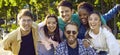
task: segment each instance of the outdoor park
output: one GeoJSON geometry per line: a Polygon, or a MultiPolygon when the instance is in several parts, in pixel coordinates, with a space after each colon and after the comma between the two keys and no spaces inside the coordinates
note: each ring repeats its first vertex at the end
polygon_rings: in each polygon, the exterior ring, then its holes
{"type": "MultiPolygon", "coordinates": [[[[4,37],[9,33],[16,29],[18,27],[19,27],[17,19],[17,15],[20,10],[26,8],[30,9],[30,10],[32,13],[34,17],[34,22],[38,23],[37,24],[43,21],[44,20],[46,15],[50,13],[51,14],[55,14],[59,16],[58,9],[57,11],[57,7],[58,3],[62,0],[0,0],[0,43],[4,37]]],[[[93,5],[94,6],[94,10],[97,11],[98,11],[102,14],[105,14],[106,13],[111,9],[117,4],[120,4],[120,1],[118,0],[66,0],[69,1],[72,3],[74,9],[74,13],[78,13],[77,8],[77,7],[79,3],[84,1],[89,3],[93,5]]],[[[120,9],[117,15],[114,15],[114,18],[110,19],[112,20],[107,21],[107,24],[110,28],[112,32],[115,36],[115,37],[119,43],[120,45],[120,9]]],[[[2,50],[0,50],[1,53],[1,51],[5,52],[2,50]]],[[[4,55],[7,53],[6,51],[4,55]]],[[[0,47],[1,49],[1,45],[0,47]]]]}

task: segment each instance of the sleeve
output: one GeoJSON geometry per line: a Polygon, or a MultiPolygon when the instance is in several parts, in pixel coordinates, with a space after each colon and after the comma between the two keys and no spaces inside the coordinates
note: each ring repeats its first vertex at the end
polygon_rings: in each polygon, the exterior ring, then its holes
{"type": "Polygon", "coordinates": [[[59,29],[60,33],[60,38],[62,42],[63,40],[63,33],[61,29],[59,29]]]}
{"type": "Polygon", "coordinates": [[[104,17],[106,21],[108,21],[113,18],[114,18],[114,14],[115,15],[119,12],[120,8],[120,4],[117,4],[117,5],[113,7],[113,8],[103,15],[103,17],[104,17]]]}
{"type": "Polygon", "coordinates": [[[86,49],[86,50],[88,54],[89,55],[97,55],[97,54],[93,48],[89,47],[87,48],[86,49]]]}
{"type": "Polygon", "coordinates": [[[57,46],[55,53],[55,55],[62,55],[61,52],[60,46],[61,45],[57,46]]]}
{"type": "Polygon", "coordinates": [[[45,21],[44,21],[40,23],[38,25],[38,30],[45,25],[45,21]]]}
{"type": "Polygon", "coordinates": [[[110,55],[119,55],[120,53],[120,48],[118,43],[115,37],[110,31],[106,30],[105,29],[106,40],[109,52],[110,55]],[[108,34],[109,34],[109,35],[108,36],[108,34]]]}
{"type": "Polygon", "coordinates": [[[11,37],[10,39],[8,35],[3,39],[2,44],[2,46],[4,50],[11,50],[11,37]]]}

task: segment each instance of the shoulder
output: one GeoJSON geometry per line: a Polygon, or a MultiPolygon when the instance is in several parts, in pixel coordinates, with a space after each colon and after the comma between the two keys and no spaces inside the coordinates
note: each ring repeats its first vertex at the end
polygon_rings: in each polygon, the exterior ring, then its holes
{"type": "Polygon", "coordinates": [[[60,35],[61,38],[63,35],[63,33],[61,29],[59,29],[60,35]]]}
{"type": "Polygon", "coordinates": [[[37,23],[33,22],[32,24],[32,28],[38,30],[38,26],[37,23]]]}
{"type": "Polygon", "coordinates": [[[57,47],[57,49],[64,49],[66,45],[66,40],[64,40],[64,41],[60,43],[57,47]]]}
{"type": "Polygon", "coordinates": [[[20,32],[20,28],[17,28],[17,29],[7,34],[3,39],[3,41],[11,41],[16,38],[17,38],[18,35],[20,35],[22,34],[18,32],[20,32]]]}
{"type": "Polygon", "coordinates": [[[38,24],[38,28],[40,28],[44,26],[45,24],[45,22],[42,22],[38,24]]]}
{"type": "Polygon", "coordinates": [[[100,31],[106,35],[107,34],[111,34],[112,32],[108,30],[108,29],[104,27],[105,28],[100,29],[102,30],[100,31]]]}
{"type": "Polygon", "coordinates": [[[10,37],[15,36],[19,33],[17,32],[20,32],[20,28],[16,28],[18,29],[14,30],[6,35],[7,36],[12,36],[10,37]]]}
{"type": "Polygon", "coordinates": [[[77,39],[78,41],[78,43],[80,46],[83,45],[82,40],[81,39],[77,39]]]}

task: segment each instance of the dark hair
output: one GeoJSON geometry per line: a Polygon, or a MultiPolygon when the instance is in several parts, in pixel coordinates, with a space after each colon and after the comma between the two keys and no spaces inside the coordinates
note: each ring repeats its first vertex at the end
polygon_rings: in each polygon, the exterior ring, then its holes
{"type": "MultiPolygon", "coordinates": [[[[51,17],[55,18],[56,22],[57,22],[57,26],[54,32],[55,33],[53,39],[51,39],[60,43],[61,42],[59,29],[58,20],[57,16],[54,15],[54,14],[50,14],[46,16],[45,21],[46,22],[47,19],[51,17]]],[[[47,25],[45,23],[44,30],[45,34],[49,39],[51,36],[49,36],[47,25]]]]}
{"type": "MultiPolygon", "coordinates": [[[[85,39],[90,39],[93,38],[89,35],[90,27],[89,27],[86,32],[85,37],[85,39]]],[[[94,11],[89,15],[93,14],[97,14],[100,18],[101,21],[101,14],[99,12],[95,11],[94,11]]]]}
{"type": "Polygon", "coordinates": [[[69,7],[72,11],[73,7],[73,5],[69,2],[65,0],[64,0],[60,1],[60,2],[57,7],[58,8],[61,6],[69,7]]]}
{"type": "Polygon", "coordinates": [[[73,25],[77,27],[77,30],[79,30],[79,29],[78,25],[74,22],[70,22],[66,24],[64,28],[66,31],[66,27],[69,25],[73,25]]]}
{"type": "Polygon", "coordinates": [[[20,20],[22,16],[27,16],[31,17],[32,20],[34,20],[34,19],[33,15],[29,9],[23,9],[18,13],[17,18],[19,20],[20,20]]]}
{"type": "Polygon", "coordinates": [[[77,9],[79,10],[81,8],[86,9],[89,13],[93,12],[93,8],[94,9],[92,5],[87,2],[82,2],[78,5],[77,9]]]}

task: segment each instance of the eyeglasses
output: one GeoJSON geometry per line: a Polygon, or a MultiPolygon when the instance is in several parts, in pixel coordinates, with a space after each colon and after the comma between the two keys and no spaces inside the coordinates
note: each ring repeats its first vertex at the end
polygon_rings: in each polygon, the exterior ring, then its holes
{"type": "Polygon", "coordinates": [[[66,31],[67,34],[71,34],[71,32],[74,36],[77,32],[78,31],[71,31],[70,30],[66,31]]]}

